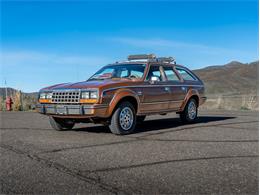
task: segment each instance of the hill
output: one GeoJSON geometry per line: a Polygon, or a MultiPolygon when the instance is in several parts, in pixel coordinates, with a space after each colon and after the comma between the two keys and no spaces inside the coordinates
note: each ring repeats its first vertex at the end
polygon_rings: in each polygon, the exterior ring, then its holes
{"type": "MultiPolygon", "coordinates": [[[[8,96],[14,96],[18,91],[18,90],[11,88],[10,89],[8,86],[7,91],[8,96]]],[[[23,95],[26,96],[30,96],[34,98],[37,98],[38,94],[37,92],[27,93],[22,92],[23,95]]],[[[0,86],[0,97],[4,98],[6,94],[6,90],[5,88],[1,88],[0,86]]]]}
{"type": "MultiPolygon", "coordinates": [[[[229,63],[224,65],[218,65],[210,66],[200,69],[194,71],[202,80],[206,87],[206,96],[209,98],[203,108],[210,109],[249,109],[254,110],[258,109],[258,87],[259,79],[258,77],[259,61],[245,64],[235,61],[229,63]]],[[[32,93],[22,93],[23,110],[32,109],[36,103],[38,94],[36,92],[32,93]]],[[[0,88],[0,110],[4,110],[5,88],[0,88]]],[[[14,98],[18,90],[11,88],[7,88],[8,94],[14,98]]]]}
{"type": "Polygon", "coordinates": [[[194,71],[203,81],[206,87],[206,91],[207,95],[222,94],[258,94],[258,82],[259,78],[258,77],[259,61],[244,64],[236,61],[233,61],[227,64],[223,65],[209,66],[202,69],[194,70],[194,71]]]}
{"type": "MultiPolygon", "coordinates": [[[[11,88],[7,88],[7,94],[12,97],[14,104],[18,105],[17,106],[13,105],[13,109],[16,110],[29,110],[34,109],[37,102],[38,93],[35,92],[31,93],[26,93],[22,92],[20,96],[16,96],[19,94],[19,91],[15,89],[11,88]]],[[[0,88],[0,111],[3,110],[5,110],[5,103],[6,89],[4,88],[0,88]]]]}

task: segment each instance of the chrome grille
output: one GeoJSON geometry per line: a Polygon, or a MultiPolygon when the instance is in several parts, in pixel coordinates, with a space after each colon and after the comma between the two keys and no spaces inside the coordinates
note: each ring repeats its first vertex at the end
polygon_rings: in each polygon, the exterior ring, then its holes
{"type": "Polygon", "coordinates": [[[80,91],[55,91],[53,92],[52,93],[52,103],[71,103],[71,104],[75,103],[79,103],[80,101],[80,91]]]}

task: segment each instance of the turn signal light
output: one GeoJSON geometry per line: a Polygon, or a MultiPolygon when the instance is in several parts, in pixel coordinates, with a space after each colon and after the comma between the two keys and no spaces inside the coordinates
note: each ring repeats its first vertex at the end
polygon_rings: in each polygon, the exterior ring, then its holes
{"type": "Polygon", "coordinates": [[[98,99],[80,99],[80,103],[97,103],[98,101],[98,99]]]}
{"type": "Polygon", "coordinates": [[[39,102],[42,103],[51,103],[51,99],[39,99],[39,102]]]}

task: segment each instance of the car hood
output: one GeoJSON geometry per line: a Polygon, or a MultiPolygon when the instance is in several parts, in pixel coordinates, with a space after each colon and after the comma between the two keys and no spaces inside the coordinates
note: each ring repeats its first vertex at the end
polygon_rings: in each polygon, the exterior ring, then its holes
{"type": "Polygon", "coordinates": [[[39,91],[47,91],[56,90],[75,89],[82,89],[93,88],[97,88],[102,89],[102,88],[122,86],[127,86],[131,85],[132,82],[133,84],[133,80],[123,79],[117,79],[119,80],[114,79],[111,79],[107,80],[99,80],[87,81],[72,83],[65,83],[54,85],[42,89],[39,91]]]}

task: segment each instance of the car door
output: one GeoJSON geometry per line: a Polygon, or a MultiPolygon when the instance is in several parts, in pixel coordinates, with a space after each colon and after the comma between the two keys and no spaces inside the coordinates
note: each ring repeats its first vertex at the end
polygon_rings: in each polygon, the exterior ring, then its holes
{"type": "Polygon", "coordinates": [[[181,77],[179,77],[175,70],[173,65],[164,65],[163,67],[165,76],[168,82],[170,88],[171,94],[171,100],[169,103],[169,109],[172,110],[178,110],[181,106],[185,98],[187,92],[187,88],[184,84],[183,86],[184,83],[181,77]]]}
{"type": "Polygon", "coordinates": [[[171,89],[168,85],[168,83],[163,72],[163,68],[161,64],[158,64],[154,65],[150,65],[150,68],[146,77],[143,88],[143,102],[141,108],[141,112],[160,112],[167,111],[169,107],[169,103],[172,99],[171,94],[171,89]],[[152,77],[156,77],[159,79],[156,81],[152,81],[152,77]]]}

